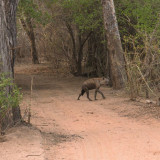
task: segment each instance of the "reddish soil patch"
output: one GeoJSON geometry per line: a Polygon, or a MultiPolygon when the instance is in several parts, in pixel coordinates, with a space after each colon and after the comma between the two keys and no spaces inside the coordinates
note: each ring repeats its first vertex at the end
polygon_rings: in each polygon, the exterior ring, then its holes
{"type": "MultiPolygon", "coordinates": [[[[148,106],[142,103],[129,101],[129,98],[122,96],[121,91],[114,91],[110,88],[106,87],[101,88],[107,99],[103,100],[99,94],[98,96],[98,100],[90,102],[84,95],[79,102],[77,99],[81,85],[85,78],[75,78],[71,76],[68,78],[63,78],[59,75],[55,77],[55,74],[51,70],[46,73],[36,72],[35,71],[32,98],[30,98],[30,82],[31,78],[29,69],[24,71],[21,65],[21,68],[16,68],[16,82],[22,89],[24,96],[21,106],[22,114],[27,106],[31,106],[31,121],[32,127],[22,126],[14,128],[8,131],[4,141],[0,143],[0,155],[2,160],[160,160],[160,127],[159,122],[160,108],[153,106],[148,106]]],[[[93,98],[93,92],[90,93],[92,100],[93,98]]]]}

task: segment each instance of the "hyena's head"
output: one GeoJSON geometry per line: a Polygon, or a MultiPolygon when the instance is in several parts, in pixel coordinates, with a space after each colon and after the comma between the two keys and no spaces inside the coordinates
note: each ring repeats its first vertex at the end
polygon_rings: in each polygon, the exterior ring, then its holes
{"type": "Polygon", "coordinates": [[[103,85],[109,85],[109,78],[102,77],[100,81],[100,84],[103,85]]]}

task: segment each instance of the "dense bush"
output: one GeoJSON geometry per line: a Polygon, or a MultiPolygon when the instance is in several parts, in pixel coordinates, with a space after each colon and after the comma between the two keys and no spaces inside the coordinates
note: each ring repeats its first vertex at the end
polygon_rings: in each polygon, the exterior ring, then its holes
{"type": "Polygon", "coordinates": [[[140,0],[115,0],[116,10],[120,33],[121,35],[122,43],[125,53],[127,73],[128,75],[128,88],[131,94],[132,99],[136,98],[136,96],[141,95],[146,91],[148,96],[149,91],[154,97],[158,96],[160,75],[160,42],[160,26],[159,7],[160,3],[159,0],[148,0],[144,1],[140,0]]]}
{"type": "Polygon", "coordinates": [[[7,77],[5,74],[1,74],[0,77],[0,120],[1,122],[9,110],[13,107],[15,107],[19,106],[20,101],[22,98],[22,94],[20,92],[19,88],[14,84],[12,79],[8,78],[7,77]],[[8,95],[8,91],[9,89],[9,93],[8,95]]]}

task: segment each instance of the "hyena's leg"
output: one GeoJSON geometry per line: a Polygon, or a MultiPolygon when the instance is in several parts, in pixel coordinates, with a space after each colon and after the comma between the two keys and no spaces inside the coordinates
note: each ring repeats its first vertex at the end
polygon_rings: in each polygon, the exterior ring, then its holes
{"type": "Polygon", "coordinates": [[[83,95],[80,93],[77,99],[77,100],[81,100],[79,98],[83,95]]]}
{"type": "Polygon", "coordinates": [[[91,101],[92,101],[89,97],[89,90],[87,88],[86,92],[87,94],[87,98],[91,101]]]}
{"type": "Polygon", "coordinates": [[[96,99],[97,93],[97,88],[95,91],[95,100],[98,100],[96,99]]]}
{"type": "Polygon", "coordinates": [[[97,92],[99,92],[102,96],[104,100],[105,98],[105,97],[102,92],[98,89],[97,92]]]}
{"type": "Polygon", "coordinates": [[[79,99],[81,97],[81,95],[82,97],[85,92],[82,88],[80,95],[79,93],[79,97],[78,96],[77,100],[81,100],[79,99]]]}

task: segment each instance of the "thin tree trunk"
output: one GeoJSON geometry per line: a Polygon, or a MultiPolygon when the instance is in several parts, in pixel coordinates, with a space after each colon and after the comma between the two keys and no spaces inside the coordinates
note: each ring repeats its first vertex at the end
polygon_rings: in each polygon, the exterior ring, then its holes
{"type": "MultiPolygon", "coordinates": [[[[13,58],[15,53],[15,49],[17,44],[16,37],[16,12],[18,0],[1,0],[0,3],[0,72],[3,73],[7,73],[7,76],[11,78],[13,78],[13,72],[14,58],[13,58]]],[[[21,118],[20,109],[18,105],[17,107],[12,109],[13,119],[15,121],[20,120],[21,118]]],[[[12,92],[12,88],[9,86],[8,85],[7,91],[8,93],[12,92]]],[[[6,119],[5,122],[9,123],[8,119],[7,121],[6,119]]],[[[7,124],[2,122],[2,124],[7,125],[7,124]]],[[[7,120],[7,117],[6,118],[7,120]]]]}
{"type": "Polygon", "coordinates": [[[116,18],[114,4],[113,0],[102,0],[103,12],[104,21],[104,25],[106,30],[107,40],[107,44],[109,53],[110,67],[111,79],[113,86],[115,89],[119,89],[125,86],[126,79],[126,75],[125,64],[123,53],[118,27],[117,21],[116,18]]]}
{"type": "Polygon", "coordinates": [[[83,52],[83,48],[86,42],[90,36],[91,36],[92,32],[89,33],[84,40],[82,40],[82,36],[79,31],[78,39],[78,43],[79,47],[78,54],[77,69],[78,75],[81,75],[82,73],[82,66],[83,52]]]}
{"type": "Polygon", "coordinates": [[[79,75],[83,74],[82,73],[82,65],[81,65],[83,54],[83,48],[82,44],[81,35],[78,35],[79,48],[78,55],[77,69],[78,76],[79,75]]]}
{"type": "Polygon", "coordinates": [[[77,65],[76,51],[76,42],[74,36],[73,30],[70,24],[66,22],[65,23],[68,30],[68,32],[71,38],[72,42],[72,47],[73,45],[72,50],[72,61],[71,66],[72,64],[71,68],[72,66],[71,72],[74,73],[75,73],[76,63],[77,65]]]}
{"type": "Polygon", "coordinates": [[[32,23],[30,18],[26,18],[26,20],[25,20],[21,18],[20,20],[23,27],[29,38],[31,45],[31,51],[32,61],[34,64],[38,64],[39,63],[37,49],[36,48],[35,37],[33,28],[32,23]]]}

